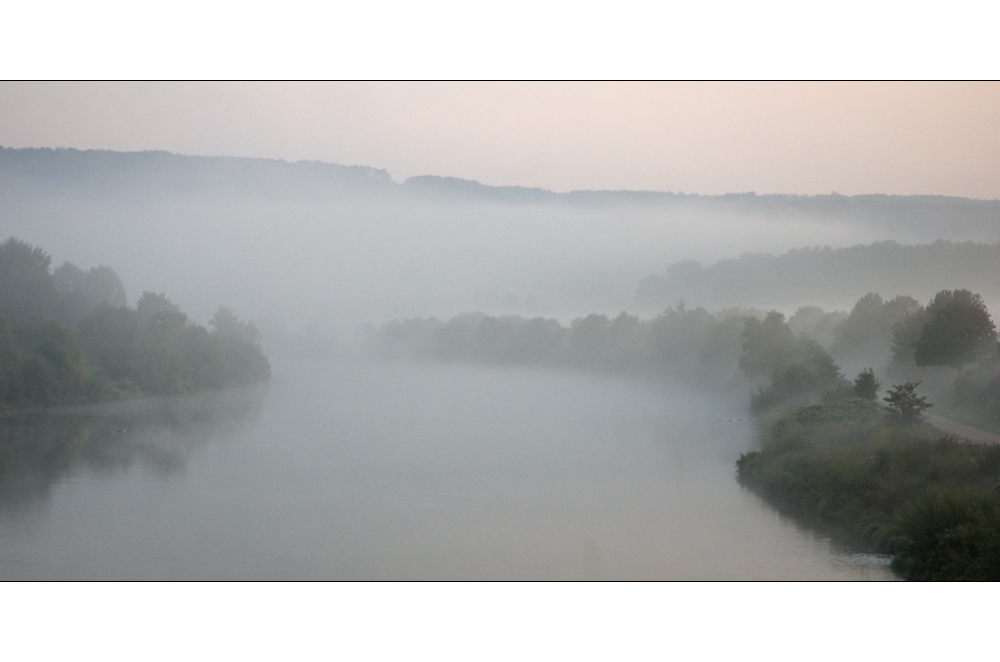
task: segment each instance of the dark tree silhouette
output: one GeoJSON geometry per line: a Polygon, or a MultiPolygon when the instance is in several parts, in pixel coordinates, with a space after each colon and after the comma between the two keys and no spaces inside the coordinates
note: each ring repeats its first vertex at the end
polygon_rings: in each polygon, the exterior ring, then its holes
{"type": "Polygon", "coordinates": [[[915,346],[921,335],[927,319],[927,312],[925,308],[919,307],[897,321],[892,328],[892,338],[891,351],[894,360],[900,363],[907,364],[914,359],[915,346]]]}
{"type": "Polygon", "coordinates": [[[51,257],[40,248],[32,246],[13,237],[0,244],[0,314],[8,317],[14,321],[24,319],[33,314],[46,316],[50,313],[56,298],[56,294],[50,271],[51,257]]]}
{"type": "Polygon", "coordinates": [[[114,270],[106,266],[95,267],[85,271],[67,261],[53,272],[52,278],[58,297],[55,313],[59,319],[74,328],[84,319],[103,307],[125,307],[127,303],[124,285],[114,270]]]}
{"type": "Polygon", "coordinates": [[[915,389],[920,385],[920,381],[894,385],[884,400],[887,404],[888,409],[896,414],[903,423],[910,424],[915,423],[921,420],[923,412],[932,406],[925,398],[916,395],[915,389]]]}
{"type": "Polygon", "coordinates": [[[795,336],[786,323],[783,313],[771,310],[763,321],[752,318],[746,318],[744,327],[742,351],[739,362],[740,369],[749,376],[766,375],[785,365],[789,356],[794,354],[795,336]]]}
{"type": "Polygon", "coordinates": [[[102,401],[140,394],[169,395],[248,384],[270,378],[270,367],[260,347],[260,332],[253,323],[240,320],[230,309],[221,308],[213,320],[214,333],[188,321],[187,316],[164,295],[145,291],[134,309],[126,307],[125,287],[111,267],[96,267],[85,271],[68,262],[51,274],[49,254],[11,237],[0,245],[0,408],[46,406],[102,401]]]}
{"type": "Polygon", "coordinates": [[[876,400],[881,383],[876,377],[872,368],[869,367],[860,372],[853,382],[853,390],[855,395],[860,398],[872,401],[876,400]]]}
{"type": "Polygon", "coordinates": [[[964,290],[945,290],[938,293],[926,308],[927,320],[915,345],[914,360],[918,366],[939,366],[944,365],[959,369],[966,363],[982,360],[995,353],[997,337],[995,326],[980,295],[964,290]]]}

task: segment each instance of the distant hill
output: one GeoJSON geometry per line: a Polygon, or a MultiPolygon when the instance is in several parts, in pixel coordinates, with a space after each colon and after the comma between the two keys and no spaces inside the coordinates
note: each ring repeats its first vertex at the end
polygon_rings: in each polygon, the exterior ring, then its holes
{"type": "Polygon", "coordinates": [[[852,302],[871,291],[889,297],[904,293],[923,300],[942,289],[971,289],[991,298],[1000,297],[1000,244],[962,243],[941,240],[925,245],[903,245],[890,241],[844,248],[801,248],[779,255],[749,253],[705,267],[691,260],[670,266],[665,276],[652,275],[642,280],[636,293],[636,302],[645,307],[663,307],[684,300],[694,305],[721,307],[740,305],[791,306],[852,302]]]}
{"type": "Polygon", "coordinates": [[[403,188],[411,192],[439,197],[448,197],[459,199],[514,203],[535,202],[556,202],[561,195],[544,189],[515,186],[489,186],[476,181],[452,177],[425,175],[411,177],[403,182],[403,188]]]}
{"type": "Polygon", "coordinates": [[[844,195],[760,195],[745,193],[705,196],[671,192],[587,190],[558,193],[543,189],[517,186],[491,186],[467,179],[429,175],[411,177],[401,184],[394,182],[387,170],[363,166],[347,166],[315,161],[290,162],[276,159],[181,155],[162,151],[126,152],[56,148],[0,148],[0,189],[15,195],[40,187],[71,192],[85,191],[123,194],[159,191],[178,193],[284,194],[339,195],[362,193],[408,199],[414,197],[464,203],[471,201],[512,204],[555,204],[573,207],[628,206],[692,208],[757,216],[771,220],[787,217],[811,217],[893,227],[910,232],[921,230],[979,231],[1000,240],[1000,201],[938,196],[844,195]]]}
{"type": "Polygon", "coordinates": [[[0,186],[41,188],[69,193],[100,192],[107,194],[131,194],[157,192],[172,194],[194,193],[275,195],[285,193],[307,194],[328,193],[332,191],[384,189],[393,182],[387,171],[359,166],[345,166],[313,161],[290,162],[273,159],[189,156],[159,151],[129,152],[65,149],[16,149],[0,147],[0,186]]]}
{"type": "MultiPolygon", "coordinates": [[[[924,297],[946,288],[971,288],[988,297],[987,289],[961,275],[980,263],[968,256],[926,258],[892,268],[893,253],[857,257],[859,265],[838,270],[821,248],[790,256],[775,273],[781,282],[753,274],[770,269],[767,257],[747,258],[691,273],[666,267],[687,259],[707,264],[752,251],[776,255],[803,246],[845,247],[889,240],[908,246],[938,241],[1000,243],[1000,202],[933,196],[757,195],[750,193],[704,196],[673,192],[593,190],[562,192],[520,186],[492,186],[464,179],[426,175],[398,182],[384,169],[307,161],[68,149],[0,149],[0,238],[14,236],[50,251],[55,258],[114,265],[136,298],[144,291],[169,290],[183,309],[205,324],[221,299],[256,319],[339,324],[342,332],[368,321],[434,315],[447,318],[464,310],[483,310],[490,314],[550,315],[566,320],[588,311],[614,314],[635,304],[636,284],[647,275],[638,299],[659,310],[683,298],[692,306],[830,304],[817,297],[838,293],[839,305],[848,306],[869,291],[924,297]]],[[[974,273],[986,278],[985,265],[974,273]]]]}

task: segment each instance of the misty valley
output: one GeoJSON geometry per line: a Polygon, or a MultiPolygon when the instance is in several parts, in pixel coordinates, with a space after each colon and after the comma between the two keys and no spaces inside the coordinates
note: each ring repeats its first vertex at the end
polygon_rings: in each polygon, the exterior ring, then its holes
{"type": "Polygon", "coordinates": [[[559,193],[430,176],[395,183],[383,170],[316,163],[138,153],[0,149],[0,579],[644,579],[996,580],[1000,573],[1000,346],[991,313],[1000,302],[1000,202],[929,196],[719,196],[599,191],[559,193]]]}
{"type": "Polygon", "coordinates": [[[107,404],[88,410],[33,411],[5,416],[3,477],[0,481],[0,579],[339,579],[343,580],[830,579],[892,579],[885,557],[843,543],[826,530],[803,526],[773,510],[734,480],[734,462],[752,443],[751,423],[716,419],[744,418],[742,402],[640,380],[518,368],[373,362],[345,359],[320,362],[280,359],[269,385],[212,394],[107,404]]]}

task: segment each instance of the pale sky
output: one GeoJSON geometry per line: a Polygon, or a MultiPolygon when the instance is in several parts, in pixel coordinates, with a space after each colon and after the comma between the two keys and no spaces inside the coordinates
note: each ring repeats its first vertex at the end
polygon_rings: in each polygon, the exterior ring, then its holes
{"type": "Polygon", "coordinates": [[[737,192],[812,194],[836,193],[936,194],[998,199],[1000,191],[1000,83],[402,83],[0,83],[0,145],[8,147],[65,147],[122,150],[161,150],[189,154],[305,159],[386,168],[397,182],[414,175],[431,174],[474,179],[487,184],[536,186],[559,191],[578,189],[644,189],[706,194],[737,192]]]}

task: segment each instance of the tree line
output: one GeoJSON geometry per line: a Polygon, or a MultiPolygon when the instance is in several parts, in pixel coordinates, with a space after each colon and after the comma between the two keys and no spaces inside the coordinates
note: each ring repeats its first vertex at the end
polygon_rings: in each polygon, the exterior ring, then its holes
{"type": "Polygon", "coordinates": [[[731,383],[740,377],[735,370],[740,353],[744,317],[739,310],[711,313],[702,308],[692,309],[680,304],[666,310],[655,318],[644,320],[624,312],[614,317],[601,314],[593,314],[575,319],[567,326],[557,320],[538,317],[530,319],[514,315],[496,317],[478,313],[467,313],[445,321],[434,318],[392,321],[379,328],[367,327],[366,339],[369,351],[376,356],[388,358],[417,358],[443,361],[525,365],[545,365],[642,374],[671,374],[714,385],[731,383]]]}
{"type": "Polygon", "coordinates": [[[554,319],[468,313],[443,321],[433,318],[396,321],[366,331],[369,350],[377,356],[524,365],[543,365],[672,376],[709,385],[756,385],[749,401],[754,412],[760,414],[836,399],[855,393],[858,378],[876,379],[875,369],[903,385],[919,381],[921,367],[946,366],[957,370],[958,385],[967,401],[981,401],[1000,420],[1000,354],[995,327],[981,296],[966,290],[942,290],[925,305],[904,294],[888,300],[873,292],[859,299],[849,313],[824,311],[816,306],[801,307],[789,318],[777,311],[731,309],[715,313],[679,304],[646,321],[624,312],[614,317],[594,314],[575,319],[567,326],[554,319]],[[854,381],[849,381],[841,366],[853,366],[854,381]]]}
{"type": "Polygon", "coordinates": [[[240,319],[228,308],[220,307],[210,323],[211,331],[190,322],[185,314],[163,294],[144,292],[134,307],[128,307],[123,283],[111,267],[101,266],[85,270],[68,262],[52,271],[51,258],[44,250],[12,237],[0,244],[0,408],[74,404],[110,400],[137,395],[171,395],[264,381],[270,378],[270,366],[260,347],[260,334],[254,324],[240,319]]]}
{"type": "Polygon", "coordinates": [[[682,298],[711,306],[758,305],[766,301],[770,306],[792,306],[808,300],[837,301],[852,300],[873,289],[889,292],[907,292],[921,298],[929,297],[948,284],[971,286],[991,296],[998,293],[994,268],[1000,259],[1000,243],[957,242],[939,240],[932,243],[919,245],[904,245],[891,241],[840,248],[798,248],[783,254],[749,253],[707,265],[692,261],[679,262],[668,267],[664,275],[650,275],[641,281],[635,293],[636,303],[645,308],[662,306],[682,298]]]}

